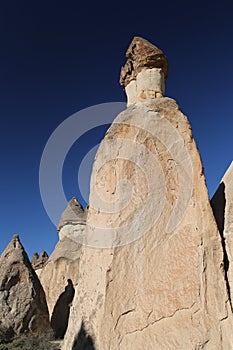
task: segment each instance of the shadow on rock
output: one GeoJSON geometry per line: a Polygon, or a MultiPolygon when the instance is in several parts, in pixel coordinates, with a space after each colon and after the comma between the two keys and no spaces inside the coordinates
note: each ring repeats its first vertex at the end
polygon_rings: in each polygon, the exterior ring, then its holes
{"type": "Polygon", "coordinates": [[[80,330],[75,340],[73,345],[72,350],[96,350],[94,344],[94,343],[91,336],[87,334],[86,330],[85,329],[83,322],[80,330]]]}
{"type": "Polygon", "coordinates": [[[68,325],[69,316],[70,312],[70,305],[74,297],[75,290],[74,289],[72,281],[68,278],[68,283],[66,287],[65,286],[65,291],[60,295],[57,301],[52,314],[51,322],[51,326],[53,330],[55,338],[59,339],[64,338],[68,325]]]}

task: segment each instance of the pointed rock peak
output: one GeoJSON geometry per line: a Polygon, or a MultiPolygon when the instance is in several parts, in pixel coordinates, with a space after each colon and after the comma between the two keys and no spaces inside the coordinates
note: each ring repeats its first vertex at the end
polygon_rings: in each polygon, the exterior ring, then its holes
{"type": "Polygon", "coordinates": [[[82,206],[76,198],[77,197],[72,197],[72,199],[68,202],[68,206],[71,207],[75,208],[77,211],[77,209],[83,212],[84,210],[82,206]]]}
{"type": "Polygon", "coordinates": [[[140,37],[135,36],[132,41],[126,53],[127,60],[126,64],[122,67],[121,72],[120,79],[120,83],[124,88],[133,80],[135,80],[137,75],[144,69],[160,68],[162,71],[166,80],[168,72],[168,62],[165,56],[161,50],[152,44],[148,41],[140,37]]]}
{"type": "Polygon", "coordinates": [[[18,249],[24,251],[24,248],[19,238],[19,235],[15,234],[12,237],[12,238],[10,242],[4,251],[2,255],[2,256],[6,254],[8,254],[9,251],[12,251],[18,249]]]}
{"type": "Polygon", "coordinates": [[[68,203],[67,207],[62,214],[57,230],[60,231],[61,228],[66,225],[71,224],[85,224],[86,222],[86,213],[83,208],[82,206],[74,196],[68,203]]]}
{"type": "Polygon", "coordinates": [[[226,172],[223,177],[222,182],[228,181],[226,180],[230,177],[233,178],[233,161],[232,161],[226,172]]]}
{"type": "Polygon", "coordinates": [[[46,251],[43,250],[39,255],[37,252],[33,254],[31,262],[31,264],[34,270],[42,269],[45,265],[49,257],[46,251]]]}
{"type": "Polygon", "coordinates": [[[48,258],[49,257],[46,251],[43,250],[40,254],[39,257],[44,258],[48,258]]]}
{"type": "Polygon", "coordinates": [[[28,257],[19,239],[19,235],[14,235],[11,241],[6,248],[0,258],[0,310],[1,320],[7,330],[12,329],[15,335],[31,331],[37,333],[49,331],[49,318],[45,295],[37,276],[31,265],[28,257]]]}
{"type": "Polygon", "coordinates": [[[18,234],[14,234],[12,238],[12,240],[16,241],[20,241],[19,236],[18,234]]]}

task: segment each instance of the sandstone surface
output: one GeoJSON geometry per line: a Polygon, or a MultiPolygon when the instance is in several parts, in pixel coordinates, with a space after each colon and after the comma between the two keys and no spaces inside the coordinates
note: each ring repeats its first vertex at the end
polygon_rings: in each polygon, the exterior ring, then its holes
{"type": "Polygon", "coordinates": [[[62,337],[66,331],[69,315],[69,308],[72,301],[67,290],[69,286],[77,284],[79,273],[79,263],[81,251],[81,246],[80,241],[82,240],[83,232],[85,228],[85,223],[86,213],[76,199],[72,198],[67,207],[62,215],[58,228],[59,235],[60,239],[39,276],[40,280],[45,292],[50,318],[52,321],[52,326],[57,337],[62,337]]]}
{"type": "MultiPolygon", "coordinates": [[[[175,101],[169,98],[151,98],[147,96],[143,101],[132,104],[117,117],[107,132],[100,146],[94,163],[91,180],[88,216],[79,266],[79,276],[67,331],[62,350],[94,349],[99,350],[139,350],[146,349],[167,350],[181,349],[232,350],[233,342],[232,329],[233,325],[231,305],[225,272],[224,253],[221,239],[209,201],[201,160],[194,140],[189,122],[179,108],[175,101]]],[[[138,49],[145,44],[137,37],[130,46],[133,79],[138,75],[138,62],[148,62],[139,56],[145,52],[138,49]]],[[[131,83],[125,73],[123,86],[131,83]]],[[[166,67],[164,58],[160,58],[163,63],[160,68],[166,67]]],[[[161,69],[160,74],[167,75],[161,69]]]]}
{"type": "Polygon", "coordinates": [[[31,265],[27,255],[17,235],[14,235],[11,241],[0,257],[0,322],[8,331],[11,331],[12,335],[18,335],[27,332],[46,333],[50,330],[49,321],[49,316],[44,291],[36,274],[31,265]]]}

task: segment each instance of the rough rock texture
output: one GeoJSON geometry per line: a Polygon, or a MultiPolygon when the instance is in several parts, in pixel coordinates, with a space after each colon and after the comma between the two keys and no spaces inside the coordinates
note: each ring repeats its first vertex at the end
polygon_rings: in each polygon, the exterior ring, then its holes
{"type": "Polygon", "coordinates": [[[160,69],[156,68],[152,69],[147,69],[140,72],[135,79],[130,82],[126,87],[125,90],[127,97],[127,104],[128,106],[135,103],[144,101],[149,99],[152,100],[156,98],[164,97],[165,84],[164,77],[160,69]]]}
{"type": "Polygon", "coordinates": [[[83,232],[85,228],[85,223],[86,213],[76,199],[72,198],[62,216],[58,228],[60,239],[42,271],[40,274],[40,280],[45,292],[49,311],[50,318],[51,318],[56,304],[67,285],[67,280],[71,280],[74,285],[77,284],[79,273],[79,264],[81,249],[81,244],[83,237],[83,232]]]}
{"type": "Polygon", "coordinates": [[[224,249],[225,256],[224,256],[226,271],[226,278],[228,282],[228,287],[229,293],[231,297],[231,304],[233,301],[233,161],[224,176],[220,184],[218,189],[212,199],[211,203],[218,227],[222,237],[222,241],[224,249]]]}
{"type": "Polygon", "coordinates": [[[139,37],[134,37],[134,38],[127,51],[126,56],[128,59],[125,65],[121,70],[120,83],[124,87],[127,97],[128,105],[135,103],[162,97],[164,96],[165,86],[165,81],[167,77],[168,67],[168,63],[166,58],[162,51],[144,39],[139,37]]]}
{"type": "Polygon", "coordinates": [[[127,60],[126,64],[122,67],[120,77],[120,84],[125,88],[131,81],[136,79],[137,76],[142,70],[154,68],[160,68],[162,71],[165,79],[167,78],[168,70],[168,63],[166,58],[162,51],[148,41],[140,37],[135,36],[132,41],[126,53],[127,60]]]}
{"type": "MultiPolygon", "coordinates": [[[[86,243],[95,247],[83,247],[79,268],[80,275],[76,289],[67,332],[62,350],[88,349],[103,350],[130,350],[155,349],[161,350],[186,349],[231,350],[233,345],[232,316],[225,275],[221,238],[209,202],[201,160],[188,122],[173,99],[166,98],[157,98],[132,105],[118,116],[108,131],[98,150],[91,176],[90,202],[85,235],[86,243]],[[82,344],[82,331],[89,339],[92,347],[82,344]]],[[[139,73],[134,65],[132,77],[139,73]]],[[[131,43],[130,52],[135,45],[131,43]]],[[[142,62],[148,61],[142,57],[142,62]]]]}
{"type": "Polygon", "coordinates": [[[43,289],[36,274],[31,265],[27,255],[17,235],[14,235],[12,240],[0,257],[0,321],[8,330],[11,329],[13,334],[19,335],[28,331],[45,333],[49,331],[49,316],[43,289]]]}
{"type": "Polygon", "coordinates": [[[47,251],[42,251],[39,255],[37,252],[33,254],[31,262],[31,264],[34,270],[42,269],[45,265],[48,259],[49,258],[47,253],[45,252],[47,251]]]}
{"type": "Polygon", "coordinates": [[[87,212],[85,211],[75,197],[73,197],[69,202],[67,207],[63,213],[62,214],[57,230],[59,234],[60,239],[64,236],[61,234],[67,235],[61,230],[64,226],[71,225],[81,225],[85,226],[82,228],[85,228],[87,212]]]}
{"type": "Polygon", "coordinates": [[[39,276],[40,280],[45,292],[50,316],[51,318],[55,306],[59,298],[64,291],[67,284],[67,280],[70,279],[74,285],[77,283],[79,272],[79,263],[81,248],[80,244],[78,244],[72,240],[68,238],[64,238],[58,242],[46,265],[43,269],[39,276]]]}

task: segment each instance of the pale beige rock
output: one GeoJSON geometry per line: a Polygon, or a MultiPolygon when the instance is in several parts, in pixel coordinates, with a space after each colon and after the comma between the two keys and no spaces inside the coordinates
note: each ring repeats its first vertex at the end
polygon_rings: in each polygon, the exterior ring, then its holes
{"type": "MultiPolygon", "coordinates": [[[[142,143],[159,159],[165,176],[166,190],[166,201],[164,209],[158,219],[144,235],[134,242],[125,246],[109,249],[83,248],[80,266],[80,277],[70,319],[68,330],[63,349],[71,349],[83,321],[87,333],[93,338],[97,350],[119,349],[123,350],[138,349],[147,349],[228,349],[232,348],[233,340],[231,334],[227,334],[226,328],[232,326],[231,314],[223,268],[223,253],[220,236],[210,207],[200,158],[187,120],[173,100],[165,98],[155,100],[149,104],[138,104],[129,108],[117,118],[130,125],[137,114],[143,121],[143,130],[130,126],[113,124],[105,136],[110,142],[117,138],[125,138],[142,143]],[[177,173],[176,159],[172,159],[171,154],[158,139],[145,132],[149,125],[152,133],[153,120],[161,114],[178,132],[183,141],[183,145],[188,149],[193,169],[193,190],[185,215],[173,232],[166,234],[166,228],[180,190],[180,185],[177,173]]],[[[116,158],[113,163],[105,164],[105,177],[109,186],[102,187],[91,182],[90,207],[87,224],[97,227],[97,222],[102,227],[104,218],[106,226],[109,230],[117,225],[129,223],[135,218],[137,226],[150,219],[142,209],[143,201],[135,200],[132,207],[128,206],[118,221],[114,213],[106,218],[100,207],[97,213],[92,207],[93,195],[97,185],[99,194],[104,199],[115,200],[115,192],[110,190],[124,174],[128,179],[133,179],[135,193],[141,193],[143,199],[147,194],[146,187],[142,188],[141,170],[116,158]]],[[[101,159],[102,146],[100,146],[95,163],[101,159]]],[[[166,131],[161,129],[156,131],[158,136],[166,131]]],[[[129,149],[127,144],[125,155],[133,150],[129,149]]],[[[146,176],[151,170],[146,167],[146,176]]],[[[118,152],[125,148],[122,144],[118,152]]],[[[99,232],[96,228],[97,238],[99,232]]],[[[150,205],[154,206],[153,200],[150,205]]]]}
{"type": "Polygon", "coordinates": [[[147,69],[142,71],[136,76],[135,80],[133,80],[125,87],[125,91],[127,96],[127,104],[128,106],[135,103],[150,99],[151,100],[163,96],[165,88],[164,75],[161,68],[155,68],[151,69],[147,69]]]}
{"type": "MultiPolygon", "coordinates": [[[[221,238],[209,202],[201,160],[187,119],[182,113],[174,100],[167,98],[152,99],[147,97],[144,101],[133,104],[118,116],[108,131],[98,150],[91,177],[90,202],[84,241],[88,246],[83,246],[79,268],[79,276],[67,331],[62,349],[67,350],[89,349],[102,350],[140,350],[144,349],[169,350],[195,350],[199,349],[212,350],[229,350],[233,348],[232,315],[225,276],[221,238]],[[87,342],[82,346],[83,334],[87,342]]],[[[146,55],[147,50],[143,50],[143,57],[135,67],[135,71],[127,71],[128,67],[123,71],[123,86],[128,85],[143,69],[143,62],[147,62],[146,55]]],[[[130,52],[136,47],[134,42],[130,47],[130,52]]],[[[140,53],[140,45],[135,50],[140,53]]],[[[148,44],[149,52],[153,49],[148,44]]]]}
{"type": "Polygon", "coordinates": [[[85,228],[86,218],[86,213],[75,197],[73,197],[68,204],[68,206],[62,214],[58,227],[58,231],[60,239],[45,266],[39,274],[40,280],[45,292],[49,311],[50,318],[51,318],[58,299],[64,291],[67,285],[69,279],[73,285],[77,284],[79,273],[79,263],[81,251],[81,243],[83,239],[83,232],[85,228]]]}
{"type": "Polygon", "coordinates": [[[211,203],[213,210],[219,229],[219,230],[222,235],[223,245],[225,249],[225,265],[227,270],[226,275],[229,285],[228,287],[231,298],[231,301],[233,301],[233,161],[230,166],[226,172],[222,180],[218,189],[212,199],[211,203]]]}
{"type": "Polygon", "coordinates": [[[0,258],[0,324],[5,327],[9,334],[16,335],[22,334],[27,332],[46,333],[50,330],[48,309],[47,308],[45,296],[43,289],[36,274],[31,265],[27,255],[17,235],[14,235],[12,240],[2,254],[0,258]]]}
{"type": "Polygon", "coordinates": [[[44,289],[48,306],[50,318],[51,318],[54,308],[60,296],[64,291],[67,284],[69,278],[75,286],[77,283],[79,272],[79,262],[81,250],[81,246],[72,240],[68,238],[64,237],[61,241],[58,242],[46,265],[40,273],[39,277],[42,285],[44,289]]]}

